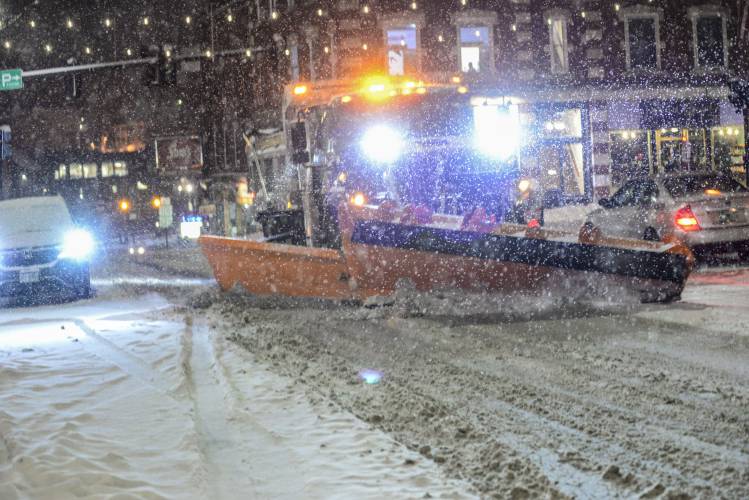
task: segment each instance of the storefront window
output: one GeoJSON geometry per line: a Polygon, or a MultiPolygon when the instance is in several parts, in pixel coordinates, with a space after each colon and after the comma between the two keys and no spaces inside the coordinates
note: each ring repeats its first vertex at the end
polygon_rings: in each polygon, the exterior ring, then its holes
{"type": "Polygon", "coordinates": [[[112,177],[114,174],[114,170],[113,163],[111,162],[103,162],[101,166],[101,175],[103,178],[112,177]]]}
{"type": "Polygon", "coordinates": [[[729,173],[743,182],[744,174],[743,156],[745,149],[745,140],[743,127],[739,126],[728,126],[712,128],[711,133],[713,140],[713,155],[715,169],[725,173],[729,173]]]}
{"type": "Polygon", "coordinates": [[[567,109],[539,109],[529,118],[536,135],[531,144],[524,150],[521,159],[521,170],[523,174],[531,176],[538,180],[544,192],[558,192],[560,197],[569,200],[581,198],[585,193],[585,158],[583,145],[582,110],[578,108],[567,109]]]}
{"type": "Polygon", "coordinates": [[[55,173],[55,179],[58,180],[65,180],[67,177],[67,165],[63,164],[60,164],[56,172],[55,173]]]}
{"type": "Polygon", "coordinates": [[[582,138],[582,132],[581,110],[576,108],[550,113],[543,116],[542,131],[543,136],[550,138],[582,138]]]}
{"type": "Polygon", "coordinates": [[[707,154],[709,137],[705,129],[691,129],[675,127],[670,129],[666,128],[655,131],[655,141],[659,171],[668,172],[676,172],[702,170],[710,168],[707,154]]]}
{"type": "Polygon", "coordinates": [[[71,163],[69,167],[69,178],[74,180],[75,179],[80,179],[83,177],[83,173],[82,166],[80,163],[71,163]]]}
{"type": "Polygon", "coordinates": [[[612,185],[617,188],[632,178],[646,176],[650,173],[650,168],[648,152],[648,132],[641,130],[617,130],[610,133],[610,143],[612,185]]]}
{"type": "Polygon", "coordinates": [[[114,175],[118,177],[123,177],[128,175],[128,168],[126,163],[124,162],[114,162],[114,175]]]}
{"type": "Polygon", "coordinates": [[[97,177],[97,163],[87,163],[82,165],[82,170],[83,178],[88,179],[97,177]]]}

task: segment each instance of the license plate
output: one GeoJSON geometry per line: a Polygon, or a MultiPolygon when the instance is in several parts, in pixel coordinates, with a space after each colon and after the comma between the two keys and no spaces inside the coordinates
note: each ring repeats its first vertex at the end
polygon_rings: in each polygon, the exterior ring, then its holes
{"type": "Polygon", "coordinates": [[[21,271],[19,274],[19,283],[35,283],[39,281],[40,275],[38,269],[33,271],[21,271]]]}

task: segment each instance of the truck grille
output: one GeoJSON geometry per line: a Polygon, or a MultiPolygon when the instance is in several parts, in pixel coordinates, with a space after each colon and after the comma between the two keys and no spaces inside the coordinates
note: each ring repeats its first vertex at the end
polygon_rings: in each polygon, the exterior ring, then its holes
{"type": "Polygon", "coordinates": [[[40,248],[21,249],[8,251],[0,253],[0,264],[4,267],[25,267],[48,264],[56,260],[60,252],[59,247],[38,247],[40,248]]]}

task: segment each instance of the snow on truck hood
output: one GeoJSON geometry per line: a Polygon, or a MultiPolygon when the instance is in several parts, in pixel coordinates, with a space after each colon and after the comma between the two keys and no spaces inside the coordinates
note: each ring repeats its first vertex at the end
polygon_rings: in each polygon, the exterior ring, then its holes
{"type": "Polygon", "coordinates": [[[32,197],[0,201],[0,250],[55,245],[61,244],[66,232],[74,227],[73,223],[64,201],[59,197],[32,197]]]}

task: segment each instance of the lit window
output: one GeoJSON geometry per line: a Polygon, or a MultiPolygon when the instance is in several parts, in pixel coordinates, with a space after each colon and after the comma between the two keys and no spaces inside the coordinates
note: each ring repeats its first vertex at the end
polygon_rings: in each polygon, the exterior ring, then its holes
{"type": "Polygon", "coordinates": [[[472,73],[479,72],[489,67],[491,58],[490,51],[490,39],[491,33],[489,28],[485,26],[465,26],[459,28],[460,54],[460,59],[461,71],[467,73],[472,73]]]}
{"type": "Polygon", "coordinates": [[[124,162],[114,162],[114,175],[118,177],[123,177],[128,175],[128,168],[126,163],[124,162]]]}
{"type": "Polygon", "coordinates": [[[64,164],[60,164],[55,174],[55,179],[64,180],[67,178],[67,165],[64,164]]]}
{"type": "Polygon", "coordinates": [[[704,15],[694,19],[694,32],[695,46],[696,66],[702,68],[717,68],[725,66],[725,46],[726,28],[723,17],[716,15],[704,15]]]}
{"type": "Polygon", "coordinates": [[[104,162],[101,166],[101,175],[104,179],[106,177],[112,177],[114,174],[113,162],[104,162]]]}
{"type": "Polygon", "coordinates": [[[660,68],[660,56],[659,43],[660,39],[659,30],[659,26],[657,14],[645,14],[643,15],[632,15],[625,17],[625,29],[627,64],[629,70],[647,69],[654,70],[660,68]]]}
{"type": "Polygon", "coordinates": [[[550,46],[551,52],[551,70],[553,74],[565,74],[569,72],[568,51],[567,26],[567,22],[566,18],[560,17],[549,18],[550,46]]]}
{"type": "Polygon", "coordinates": [[[69,167],[69,178],[72,179],[81,179],[83,176],[83,172],[82,165],[79,163],[71,163],[69,167]]]}
{"type": "Polygon", "coordinates": [[[407,73],[413,73],[418,69],[417,36],[417,30],[415,26],[390,29],[386,30],[388,50],[388,69],[390,75],[403,75],[407,73]]]}
{"type": "Polygon", "coordinates": [[[97,163],[87,163],[82,165],[82,177],[86,179],[95,178],[97,177],[97,163]]]}

